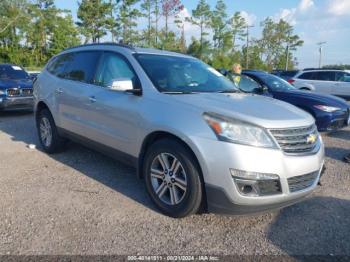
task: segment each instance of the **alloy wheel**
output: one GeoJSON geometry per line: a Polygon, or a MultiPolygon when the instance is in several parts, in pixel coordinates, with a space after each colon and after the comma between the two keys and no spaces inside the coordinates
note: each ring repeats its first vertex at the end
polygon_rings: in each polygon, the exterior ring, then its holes
{"type": "Polygon", "coordinates": [[[46,117],[42,117],[41,121],[40,122],[40,136],[43,144],[47,147],[48,147],[51,145],[52,141],[52,130],[50,122],[46,117]]]}
{"type": "Polygon", "coordinates": [[[176,205],[180,203],[184,198],[186,194],[187,188],[187,178],[186,173],[180,161],[176,157],[171,154],[167,153],[161,153],[154,158],[152,162],[150,171],[151,181],[152,186],[155,193],[162,202],[168,205],[176,205]]]}

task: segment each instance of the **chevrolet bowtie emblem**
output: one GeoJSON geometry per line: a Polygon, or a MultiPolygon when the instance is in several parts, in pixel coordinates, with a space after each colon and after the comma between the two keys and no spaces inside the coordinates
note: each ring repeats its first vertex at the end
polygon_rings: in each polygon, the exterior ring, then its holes
{"type": "Polygon", "coordinates": [[[310,134],[307,138],[306,142],[309,144],[314,144],[316,142],[317,138],[318,137],[314,134],[310,134]]]}

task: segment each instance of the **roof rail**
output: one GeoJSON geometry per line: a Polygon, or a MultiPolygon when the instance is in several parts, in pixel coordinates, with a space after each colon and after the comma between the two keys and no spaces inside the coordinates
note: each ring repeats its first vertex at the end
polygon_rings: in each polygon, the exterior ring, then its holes
{"type": "Polygon", "coordinates": [[[331,68],[306,68],[302,70],[305,71],[317,71],[332,70],[338,70],[342,71],[345,69],[337,68],[333,68],[329,67],[331,68]]]}
{"type": "Polygon", "coordinates": [[[105,45],[116,46],[130,49],[131,50],[135,50],[135,48],[133,46],[122,43],[106,42],[102,42],[104,43],[96,43],[84,44],[76,46],[71,47],[64,50],[65,51],[66,51],[77,48],[91,46],[103,46],[105,45]]]}

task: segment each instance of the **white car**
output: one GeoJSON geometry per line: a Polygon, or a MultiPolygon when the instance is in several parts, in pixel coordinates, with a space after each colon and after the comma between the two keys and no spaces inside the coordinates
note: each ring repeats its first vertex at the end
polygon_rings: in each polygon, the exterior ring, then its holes
{"type": "Polygon", "coordinates": [[[315,91],[321,93],[335,95],[350,100],[350,71],[340,70],[330,70],[321,69],[317,70],[307,70],[301,71],[293,78],[287,81],[292,84],[297,88],[302,90],[306,90],[315,91]]]}

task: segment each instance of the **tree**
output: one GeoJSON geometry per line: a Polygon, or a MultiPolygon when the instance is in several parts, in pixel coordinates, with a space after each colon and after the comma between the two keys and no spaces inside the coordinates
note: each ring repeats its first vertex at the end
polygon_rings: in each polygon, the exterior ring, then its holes
{"type": "Polygon", "coordinates": [[[156,4],[156,0],[144,0],[142,4],[141,5],[141,9],[144,13],[143,14],[147,19],[147,28],[144,35],[145,35],[144,39],[145,39],[148,47],[150,47],[154,46],[154,42],[153,40],[152,33],[154,33],[153,26],[152,18],[155,13],[156,4]]]}
{"type": "Polygon", "coordinates": [[[226,6],[223,0],[218,0],[218,1],[213,12],[212,11],[211,22],[211,26],[213,30],[214,36],[213,34],[214,47],[220,50],[220,51],[224,51],[225,48],[229,42],[228,39],[229,35],[229,31],[227,29],[227,23],[226,18],[227,20],[226,6]]]}
{"type": "Polygon", "coordinates": [[[138,9],[134,7],[137,2],[138,4],[139,0],[120,0],[119,13],[117,20],[117,23],[121,33],[121,40],[123,43],[130,44],[136,44],[134,43],[138,41],[139,34],[138,36],[138,32],[136,29],[137,24],[135,20],[140,17],[142,16],[142,14],[138,9]]]}
{"type": "Polygon", "coordinates": [[[114,21],[113,21],[110,16],[113,7],[110,2],[108,3],[101,0],[82,0],[79,4],[77,15],[79,20],[77,23],[80,29],[82,34],[85,38],[85,42],[89,42],[91,39],[93,43],[99,42],[101,38],[107,34],[108,28],[110,28],[114,21]]]}
{"type": "Polygon", "coordinates": [[[190,22],[194,25],[199,27],[200,33],[200,45],[199,47],[197,56],[202,59],[203,55],[205,38],[208,34],[206,31],[206,29],[210,28],[211,20],[211,13],[209,4],[207,4],[205,0],[200,0],[196,8],[197,9],[192,10],[192,17],[185,19],[190,22]]]}
{"type": "Polygon", "coordinates": [[[49,52],[49,56],[53,56],[65,49],[79,44],[80,42],[78,30],[75,26],[73,20],[72,15],[67,11],[63,11],[57,15],[55,20],[55,24],[52,30],[52,37],[50,41],[49,52]]]}
{"type": "Polygon", "coordinates": [[[267,66],[269,70],[276,68],[284,68],[286,64],[282,64],[286,62],[285,57],[290,56],[289,52],[294,51],[299,47],[303,45],[303,41],[299,37],[299,36],[294,34],[294,28],[284,20],[280,20],[279,22],[274,22],[271,18],[267,18],[262,22],[261,26],[263,27],[262,38],[258,42],[262,49],[263,55],[266,61],[267,66]],[[286,54],[287,45],[289,47],[287,56],[286,54]]]}
{"type": "Polygon", "coordinates": [[[236,12],[229,21],[229,25],[232,37],[232,51],[234,51],[236,47],[236,41],[239,40],[243,40],[246,35],[246,31],[245,31],[247,24],[246,20],[241,16],[240,12],[236,12]]]}
{"type": "Polygon", "coordinates": [[[184,8],[184,7],[181,2],[181,0],[163,0],[162,3],[162,15],[165,19],[165,28],[164,32],[166,40],[168,36],[169,26],[169,18],[175,16],[181,12],[184,8]]]}

